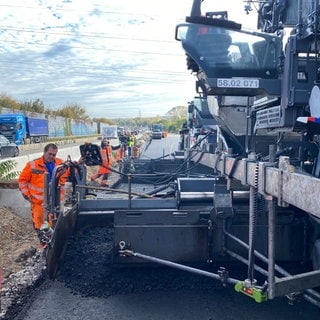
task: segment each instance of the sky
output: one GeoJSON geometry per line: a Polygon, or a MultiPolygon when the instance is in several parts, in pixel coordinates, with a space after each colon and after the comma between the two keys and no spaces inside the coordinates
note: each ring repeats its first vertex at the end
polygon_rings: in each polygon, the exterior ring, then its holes
{"type": "MultiPolygon", "coordinates": [[[[0,4],[0,82],[1,86],[0,93],[8,96],[19,102],[41,100],[47,108],[55,110],[70,105],[78,105],[84,108],[91,118],[106,118],[111,119],[122,118],[164,116],[166,112],[177,106],[185,105],[195,97],[195,77],[187,70],[185,55],[180,43],[174,39],[176,25],[185,22],[185,17],[190,14],[192,0],[58,0],[2,0],[0,4]]],[[[245,15],[244,2],[240,0],[205,0],[203,7],[205,11],[213,11],[228,10],[230,19],[252,27],[248,22],[255,14],[245,15]]]]}

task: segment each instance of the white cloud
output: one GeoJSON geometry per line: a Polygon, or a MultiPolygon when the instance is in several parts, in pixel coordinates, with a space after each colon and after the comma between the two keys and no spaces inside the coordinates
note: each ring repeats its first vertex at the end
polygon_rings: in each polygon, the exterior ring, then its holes
{"type": "MultiPolygon", "coordinates": [[[[186,70],[185,55],[179,43],[174,40],[175,25],[182,22],[190,12],[192,0],[155,1],[147,0],[63,0],[14,0],[16,1],[3,0],[0,5],[0,34],[1,44],[0,51],[1,93],[6,94],[20,101],[27,101],[41,99],[48,108],[60,108],[68,104],[79,104],[86,109],[90,117],[126,117],[162,115],[175,106],[187,104],[194,94],[194,77],[186,70]]],[[[226,7],[231,5],[237,16],[243,9],[243,0],[226,0],[222,2],[226,7]]],[[[213,10],[224,10],[220,1],[215,1],[213,10]]],[[[235,15],[230,14],[228,18],[233,19],[235,15]]],[[[213,1],[205,1],[212,5],[213,1]]]]}

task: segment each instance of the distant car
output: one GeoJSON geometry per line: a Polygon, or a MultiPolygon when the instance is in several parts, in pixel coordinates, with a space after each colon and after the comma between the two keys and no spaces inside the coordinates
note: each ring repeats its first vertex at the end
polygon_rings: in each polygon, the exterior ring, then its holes
{"type": "Polygon", "coordinates": [[[152,124],[152,131],[151,138],[154,139],[161,139],[165,136],[164,135],[163,133],[164,129],[162,124],[152,124]]]}
{"type": "Polygon", "coordinates": [[[0,158],[15,157],[17,157],[19,154],[19,150],[20,152],[18,145],[14,144],[16,143],[11,143],[5,136],[1,135],[0,136],[0,158]]]}

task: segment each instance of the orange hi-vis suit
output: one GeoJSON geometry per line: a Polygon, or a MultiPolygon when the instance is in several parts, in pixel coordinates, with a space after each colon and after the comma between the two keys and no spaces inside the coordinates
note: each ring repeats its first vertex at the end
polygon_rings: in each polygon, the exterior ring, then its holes
{"type": "Polygon", "coordinates": [[[101,153],[103,164],[104,165],[99,168],[99,171],[101,174],[110,173],[110,165],[111,167],[113,160],[112,149],[113,148],[109,145],[102,149],[101,148],[101,153]]]}
{"type": "Polygon", "coordinates": [[[120,161],[124,156],[125,158],[125,151],[123,146],[121,146],[117,149],[116,156],[116,162],[120,161]]]}
{"type": "Polygon", "coordinates": [[[100,166],[98,172],[94,174],[91,178],[92,182],[101,176],[103,176],[103,180],[107,181],[106,180],[107,176],[110,172],[110,167],[113,161],[112,151],[112,147],[109,145],[100,150],[102,161],[102,166],[100,166]]]}
{"type": "MultiPolygon", "coordinates": [[[[19,176],[18,182],[19,184],[19,188],[25,198],[31,202],[31,208],[33,225],[36,230],[40,229],[45,220],[45,214],[43,206],[44,196],[44,175],[48,170],[45,164],[43,156],[27,163],[19,176]]],[[[60,184],[64,185],[67,177],[67,173],[64,173],[60,179],[60,184]]],[[[64,162],[62,159],[56,158],[54,162],[55,167],[59,165],[64,162]]]]}

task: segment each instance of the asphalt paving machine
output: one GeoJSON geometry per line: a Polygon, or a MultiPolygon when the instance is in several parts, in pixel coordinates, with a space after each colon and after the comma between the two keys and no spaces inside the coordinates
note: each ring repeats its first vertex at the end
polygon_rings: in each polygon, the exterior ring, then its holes
{"type": "MultiPolygon", "coordinates": [[[[320,5],[318,1],[290,0],[246,1],[245,10],[249,13],[257,6],[259,31],[244,30],[241,24],[228,20],[227,12],[201,12],[201,0],[194,0],[190,16],[176,27],[175,38],[180,41],[187,57],[187,67],[196,76],[197,102],[188,108],[188,120],[183,132],[188,138],[178,152],[155,159],[135,159],[128,157],[122,159],[117,170],[120,178],[113,186],[102,188],[90,186],[85,178],[86,168],[70,160],[61,166],[70,172],[71,191],[66,202],[61,207],[59,177],[63,171],[58,168],[48,188],[48,209],[57,217],[53,236],[47,252],[47,264],[50,277],[54,277],[58,272],[69,235],[88,226],[108,226],[113,229],[113,263],[127,266],[148,263],[164,265],[216,279],[224,285],[231,284],[235,290],[261,302],[281,296],[300,296],[320,307],[320,200],[318,196],[320,192],[319,130],[320,126],[319,21],[320,5]],[[238,262],[246,266],[247,270],[241,279],[233,278],[224,264],[238,262]],[[189,142],[196,122],[197,129],[205,128],[197,141],[189,142]],[[199,268],[201,264],[220,265],[216,273],[199,268]],[[287,264],[300,266],[299,270],[283,267],[287,264]],[[195,107],[201,99],[201,107],[195,107]]],[[[99,148],[90,144],[79,147],[86,166],[102,164],[99,148]]]]}

